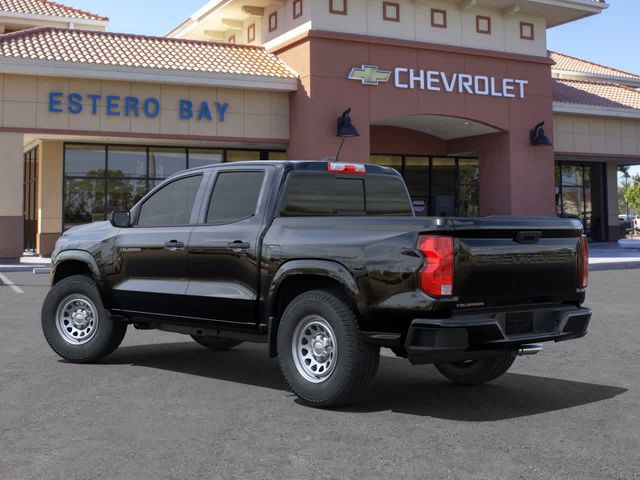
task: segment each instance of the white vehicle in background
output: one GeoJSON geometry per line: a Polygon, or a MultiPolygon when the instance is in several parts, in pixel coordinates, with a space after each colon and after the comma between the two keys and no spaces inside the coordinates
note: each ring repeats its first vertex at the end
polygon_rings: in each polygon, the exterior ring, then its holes
{"type": "Polygon", "coordinates": [[[640,216],[636,215],[634,219],[632,221],[632,228],[634,233],[636,233],[640,232],[640,216]]]}

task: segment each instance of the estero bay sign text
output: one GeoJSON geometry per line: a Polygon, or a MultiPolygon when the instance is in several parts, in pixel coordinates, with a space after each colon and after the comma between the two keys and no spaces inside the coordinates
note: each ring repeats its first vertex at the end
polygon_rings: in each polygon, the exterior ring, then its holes
{"type": "MultiPolygon", "coordinates": [[[[98,115],[104,109],[105,114],[109,116],[140,117],[155,118],[159,116],[162,108],[160,100],[154,97],[141,98],[136,96],[125,96],[92,94],[84,95],[77,93],[66,94],[59,92],[49,92],[49,100],[48,105],[50,113],[61,113],[80,114],[86,111],[93,115],[98,115]]],[[[225,121],[225,116],[229,107],[229,103],[216,101],[212,102],[206,101],[196,102],[186,99],[182,99],[171,109],[177,109],[177,113],[180,119],[185,120],[211,121],[215,119],[221,122],[225,121]]]]}

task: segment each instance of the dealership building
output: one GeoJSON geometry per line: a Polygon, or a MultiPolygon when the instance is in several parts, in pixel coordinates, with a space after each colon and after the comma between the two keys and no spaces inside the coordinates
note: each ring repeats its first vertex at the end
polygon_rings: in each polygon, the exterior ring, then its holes
{"type": "Polygon", "coordinates": [[[262,159],[320,159],[336,156],[342,142],[341,161],[369,162],[396,168],[405,177],[417,215],[460,216],[485,215],[560,215],[580,218],[593,241],[618,239],[617,167],[640,163],[640,76],[547,50],[546,29],[604,12],[608,4],[599,0],[212,0],[163,37],[107,32],[108,18],[45,0],[0,0],[0,258],[17,258],[26,251],[49,256],[60,233],[74,225],[106,219],[110,211],[130,207],[149,190],[175,171],[211,163],[262,159]],[[337,119],[348,107],[358,136],[341,139],[337,134],[337,119]]]}

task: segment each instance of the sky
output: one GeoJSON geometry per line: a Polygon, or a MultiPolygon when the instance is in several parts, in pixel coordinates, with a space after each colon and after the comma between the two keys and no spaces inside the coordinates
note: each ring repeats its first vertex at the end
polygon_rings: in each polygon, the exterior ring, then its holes
{"type": "MultiPolygon", "coordinates": [[[[637,53],[640,36],[637,20],[640,16],[640,0],[607,0],[610,6],[602,14],[550,29],[548,33],[548,48],[563,53],[634,73],[640,74],[640,57],[637,53]]],[[[113,31],[157,35],[165,34],[205,4],[207,0],[63,0],[63,2],[110,18],[109,30],[113,31]]],[[[633,167],[632,173],[640,173],[640,167],[633,167]]]]}

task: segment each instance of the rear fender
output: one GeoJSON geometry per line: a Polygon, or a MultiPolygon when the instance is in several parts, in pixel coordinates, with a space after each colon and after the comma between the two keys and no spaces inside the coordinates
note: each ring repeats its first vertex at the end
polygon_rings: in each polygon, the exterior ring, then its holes
{"type": "MultiPolygon", "coordinates": [[[[359,313],[362,302],[361,295],[357,284],[353,276],[346,267],[337,262],[322,260],[293,260],[282,265],[275,274],[268,290],[268,303],[263,315],[262,323],[268,325],[270,350],[271,357],[276,355],[277,332],[279,323],[279,300],[283,285],[289,280],[303,277],[317,279],[319,283],[326,281],[339,286],[351,301],[359,313]]],[[[304,291],[304,286],[300,291],[304,291]]]]}

